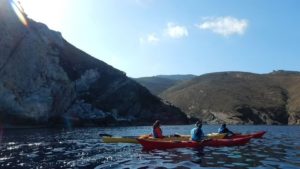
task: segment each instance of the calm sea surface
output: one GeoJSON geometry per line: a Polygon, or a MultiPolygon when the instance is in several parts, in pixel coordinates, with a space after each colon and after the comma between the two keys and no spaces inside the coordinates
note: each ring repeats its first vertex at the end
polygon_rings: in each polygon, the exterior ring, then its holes
{"type": "MultiPolygon", "coordinates": [[[[183,148],[179,149],[143,151],[141,145],[137,144],[128,144],[124,143],[112,144],[103,143],[98,135],[100,133],[106,133],[118,136],[136,136],[151,132],[151,126],[137,127],[92,128],[78,128],[69,130],[55,129],[13,129],[0,131],[2,133],[0,147],[0,168],[286,168],[300,168],[300,126],[242,126],[229,126],[233,131],[247,133],[263,130],[267,131],[263,139],[251,140],[249,144],[239,147],[209,148],[205,148],[201,150],[187,149],[183,148]]],[[[193,125],[186,125],[184,126],[162,126],[164,134],[168,135],[176,133],[188,134],[193,125]]],[[[219,126],[209,125],[204,125],[203,129],[205,133],[215,132],[219,126]]]]}

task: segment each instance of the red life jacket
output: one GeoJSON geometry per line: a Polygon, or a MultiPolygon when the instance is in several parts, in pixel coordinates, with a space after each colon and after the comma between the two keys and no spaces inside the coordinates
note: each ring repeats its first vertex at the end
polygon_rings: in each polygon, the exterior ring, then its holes
{"type": "Polygon", "coordinates": [[[155,127],[157,128],[153,129],[153,134],[154,138],[163,138],[162,131],[160,127],[155,127]]]}

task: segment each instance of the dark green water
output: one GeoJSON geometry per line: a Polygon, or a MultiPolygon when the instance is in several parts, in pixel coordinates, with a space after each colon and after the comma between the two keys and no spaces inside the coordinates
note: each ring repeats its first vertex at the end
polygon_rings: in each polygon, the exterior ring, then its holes
{"type": "MultiPolygon", "coordinates": [[[[121,136],[133,136],[150,133],[152,127],[148,126],[142,127],[126,127],[104,128],[80,128],[68,130],[56,129],[17,129],[3,130],[1,139],[0,150],[0,168],[292,168],[300,168],[300,126],[229,126],[233,131],[247,133],[263,130],[268,131],[263,139],[251,140],[248,145],[237,147],[211,148],[204,148],[203,150],[185,149],[183,148],[179,149],[143,151],[141,145],[137,144],[106,144],[102,142],[98,135],[100,133],[106,133],[121,136]]],[[[164,134],[168,135],[176,133],[189,134],[192,125],[184,126],[162,126],[164,134]]],[[[202,127],[205,133],[215,132],[219,126],[207,125],[202,127]]]]}

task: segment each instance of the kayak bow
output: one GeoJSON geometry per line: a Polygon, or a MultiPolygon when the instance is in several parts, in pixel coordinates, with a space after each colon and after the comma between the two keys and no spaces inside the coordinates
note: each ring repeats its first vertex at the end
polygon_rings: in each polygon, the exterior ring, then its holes
{"type": "Polygon", "coordinates": [[[241,138],[249,137],[254,138],[260,138],[267,132],[265,131],[259,131],[259,132],[248,134],[236,134],[229,136],[224,137],[228,139],[241,138]]]}

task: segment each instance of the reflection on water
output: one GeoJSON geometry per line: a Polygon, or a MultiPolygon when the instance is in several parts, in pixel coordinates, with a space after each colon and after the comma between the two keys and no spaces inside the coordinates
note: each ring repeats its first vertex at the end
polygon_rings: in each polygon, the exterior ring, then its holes
{"type": "MultiPolygon", "coordinates": [[[[300,168],[300,126],[230,126],[231,130],[242,132],[251,132],[261,130],[266,130],[267,132],[263,139],[251,140],[247,146],[215,148],[209,147],[202,149],[187,149],[183,148],[177,149],[144,151],[139,144],[108,144],[102,143],[97,133],[107,133],[120,136],[125,135],[131,136],[145,134],[151,131],[150,127],[133,127],[111,128],[93,128],[66,130],[50,129],[24,129],[4,130],[2,141],[0,145],[0,168],[204,168],[208,167],[227,168],[300,168]]],[[[192,126],[163,126],[163,130],[166,135],[176,133],[188,134],[192,126]]],[[[208,133],[216,130],[219,126],[204,126],[203,130],[208,133]]]]}

